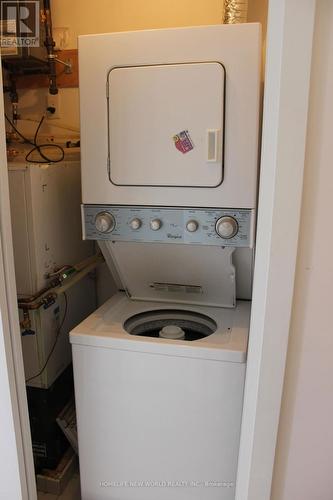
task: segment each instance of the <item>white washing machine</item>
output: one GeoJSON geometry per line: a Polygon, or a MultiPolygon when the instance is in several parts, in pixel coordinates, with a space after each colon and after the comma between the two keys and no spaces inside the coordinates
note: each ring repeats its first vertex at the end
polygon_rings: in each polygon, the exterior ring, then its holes
{"type": "Polygon", "coordinates": [[[82,500],[234,500],[251,298],[257,178],[260,65],[260,26],[252,25],[216,26],[83,36],[79,43],[81,109],[83,198],[82,213],[84,238],[98,241],[119,292],[71,333],[74,369],[79,445],[82,500]]]}
{"type": "Polygon", "coordinates": [[[176,303],[141,302],[130,300],[125,293],[118,293],[71,333],[75,379],[82,495],[83,500],[120,499],[150,500],[219,499],[230,500],[234,498],[243,397],[250,304],[244,301],[239,303],[236,309],[187,306],[176,303]],[[160,331],[171,323],[186,333],[184,341],[158,337],[160,331]]]}

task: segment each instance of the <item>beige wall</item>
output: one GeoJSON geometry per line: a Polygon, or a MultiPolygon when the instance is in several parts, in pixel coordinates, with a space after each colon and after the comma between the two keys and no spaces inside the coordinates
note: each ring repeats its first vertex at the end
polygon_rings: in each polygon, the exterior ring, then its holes
{"type": "MultiPolygon", "coordinates": [[[[129,30],[148,29],[194,25],[217,24],[222,23],[224,0],[97,0],[93,2],[89,0],[52,0],[53,28],[69,28],[69,40],[67,48],[77,48],[77,36],[83,34],[129,30]]],[[[77,89],[64,89],[60,91],[61,103],[61,119],[43,124],[42,133],[47,134],[62,135],[68,132],[55,127],[51,123],[70,126],[79,129],[79,99],[77,89]]],[[[27,117],[39,120],[45,108],[47,88],[20,92],[20,110],[22,118],[27,117]]],[[[268,0],[249,0],[249,21],[259,21],[266,25],[266,9],[268,0]]],[[[37,124],[21,120],[19,129],[25,134],[32,134],[37,124]]]]}
{"type": "Polygon", "coordinates": [[[248,5],[248,22],[260,22],[262,26],[262,37],[263,41],[262,50],[263,59],[262,76],[262,80],[264,80],[265,59],[266,43],[267,20],[268,12],[268,0],[249,0],[248,5]]]}
{"type": "Polygon", "coordinates": [[[75,48],[77,44],[77,36],[83,34],[133,30],[164,28],[169,27],[214,24],[222,23],[223,14],[223,0],[104,0],[93,1],[89,0],[53,0],[53,23],[55,27],[70,27],[70,48],[75,48]]]}
{"type": "Polygon", "coordinates": [[[248,22],[259,22],[262,24],[263,32],[263,37],[265,40],[266,34],[267,25],[268,3],[269,0],[249,0],[248,5],[248,22]]]}
{"type": "MultiPolygon", "coordinates": [[[[52,0],[53,28],[69,28],[69,40],[67,48],[77,48],[77,37],[82,34],[171,27],[196,25],[215,24],[222,23],[224,0],[116,0],[97,0],[93,2],[89,0],[52,0]]],[[[72,133],[52,126],[52,123],[60,125],[68,125],[79,130],[79,95],[77,89],[61,89],[60,93],[61,105],[61,119],[45,122],[41,134],[69,135],[72,133]]],[[[48,90],[44,88],[30,91],[20,91],[20,111],[22,118],[28,117],[36,120],[40,119],[45,109],[46,98],[48,90]]],[[[22,120],[20,124],[20,131],[26,134],[33,134],[37,124],[22,120]]],[[[10,112],[8,105],[8,96],[6,96],[7,106],[7,112],[10,112]]]]}
{"type": "Polygon", "coordinates": [[[281,417],[271,500],[333,500],[333,323],[332,319],[333,305],[332,293],[333,273],[332,247],[333,243],[331,215],[332,209],[333,176],[332,159],[333,99],[333,2],[329,0],[318,1],[315,31],[306,160],[301,223],[294,300],[281,417]]]}
{"type": "MultiPolygon", "coordinates": [[[[224,0],[101,0],[97,0],[94,4],[89,0],[53,0],[53,21],[54,27],[70,27],[70,33],[69,48],[77,48],[77,36],[84,34],[134,30],[163,28],[172,27],[217,24],[223,21],[224,0]]],[[[248,0],[248,22],[262,22],[264,34],[266,32],[268,0],[248,0]]]]}

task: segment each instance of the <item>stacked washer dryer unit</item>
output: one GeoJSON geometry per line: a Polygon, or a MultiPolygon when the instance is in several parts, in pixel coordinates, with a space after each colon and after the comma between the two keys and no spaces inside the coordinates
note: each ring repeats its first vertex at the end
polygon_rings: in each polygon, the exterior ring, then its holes
{"type": "Polygon", "coordinates": [[[215,26],[82,36],[79,42],[82,138],[83,218],[84,238],[98,241],[120,291],[71,333],[74,367],[80,458],[82,498],[132,500],[234,499],[240,433],[250,309],[257,179],[258,125],[260,68],[260,27],[257,23],[231,26],[215,26]]]}

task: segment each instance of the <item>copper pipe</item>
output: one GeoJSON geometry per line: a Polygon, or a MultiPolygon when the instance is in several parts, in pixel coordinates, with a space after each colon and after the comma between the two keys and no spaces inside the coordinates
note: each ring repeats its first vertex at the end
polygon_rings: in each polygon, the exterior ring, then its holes
{"type": "Polygon", "coordinates": [[[22,311],[29,310],[37,310],[48,302],[46,299],[53,300],[57,299],[57,294],[53,293],[51,293],[47,295],[44,295],[44,298],[37,302],[23,303],[24,304],[18,303],[18,308],[24,310],[22,311]]]}
{"type": "Polygon", "coordinates": [[[47,286],[35,293],[35,294],[25,298],[19,298],[18,300],[19,304],[30,303],[35,302],[39,297],[43,295],[47,292],[55,287],[55,283],[54,281],[47,286]]]}
{"type": "Polygon", "coordinates": [[[75,268],[80,268],[77,273],[67,280],[60,287],[60,281],[55,287],[53,281],[53,286],[47,287],[42,291],[35,295],[35,297],[33,300],[23,299],[19,299],[18,304],[19,309],[36,310],[43,306],[47,303],[47,297],[56,299],[60,295],[66,291],[83,278],[93,270],[101,263],[105,260],[101,254],[97,254],[83,261],[76,266],[72,266],[75,268]],[[85,264],[83,268],[83,264],[85,264]]]}

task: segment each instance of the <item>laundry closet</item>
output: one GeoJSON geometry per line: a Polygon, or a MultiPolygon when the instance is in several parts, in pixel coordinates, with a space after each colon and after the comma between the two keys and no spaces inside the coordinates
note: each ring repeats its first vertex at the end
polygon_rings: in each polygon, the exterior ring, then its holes
{"type": "MultiPolygon", "coordinates": [[[[91,29],[72,17],[74,7],[43,0],[39,20],[39,48],[2,49],[6,120],[8,169],[18,311],[38,498],[150,500],[235,499],[253,279],[258,188],[263,30],[260,21],[266,16],[266,6],[249,1],[248,10],[234,12],[221,4],[221,19],[213,2],[203,2],[199,12],[167,12],[164,26],[156,13],[142,9],[146,19],[143,26],[127,21],[127,30],[107,22],[105,16],[91,12],[91,29]]],[[[5,35],[9,46],[11,19],[7,10],[5,35]]],[[[88,26],[88,6],[81,6],[88,26]]]]}

